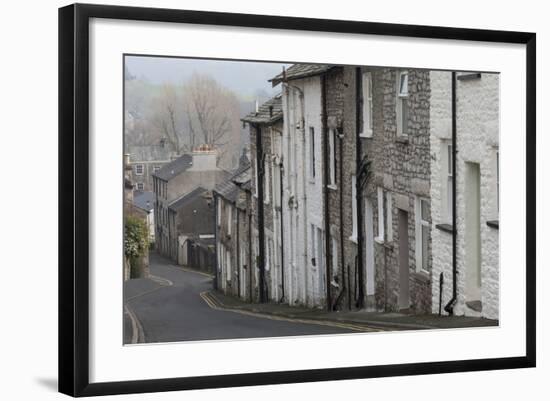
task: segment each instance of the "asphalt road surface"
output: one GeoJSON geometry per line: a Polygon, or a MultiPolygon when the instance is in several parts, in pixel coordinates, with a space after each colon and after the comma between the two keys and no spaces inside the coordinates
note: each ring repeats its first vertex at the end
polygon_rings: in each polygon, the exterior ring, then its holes
{"type": "Polygon", "coordinates": [[[179,341],[269,337],[348,333],[354,332],[350,329],[289,321],[272,320],[268,318],[253,316],[230,311],[212,309],[199,294],[212,289],[212,279],[205,275],[174,266],[167,260],[153,253],[150,258],[150,270],[153,280],[147,279],[128,280],[125,284],[124,343],[174,342],[179,341]]]}

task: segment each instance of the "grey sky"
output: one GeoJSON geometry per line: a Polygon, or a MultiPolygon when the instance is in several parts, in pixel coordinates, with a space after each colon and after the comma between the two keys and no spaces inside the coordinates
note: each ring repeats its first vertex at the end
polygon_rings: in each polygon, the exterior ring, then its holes
{"type": "Polygon", "coordinates": [[[251,99],[260,91],[264,91],[269,95],[273,95],[279,92],[281,88],[273,88],[268,80],[281,72],[285,64],[257,62],[193,59],[158,57],[126,56],[126,64],[131,74],[138,78],[144,78],[154,84],[169,83],[180,84],[189,78],[194,72],[212,75],[224,86],[232,90],[243,99],[251,99]]]}

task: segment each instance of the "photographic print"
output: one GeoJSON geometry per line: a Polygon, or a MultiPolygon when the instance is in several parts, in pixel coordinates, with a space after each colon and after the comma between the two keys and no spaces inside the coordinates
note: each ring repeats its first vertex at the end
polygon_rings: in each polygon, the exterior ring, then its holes
{"type": "Polygon", "coordinates": [[[499,180],[500,73],[383,66],[258,62],[126,54],[124,58],[124,171],[123,328],[124,344],[236,339],[490,327],[499,326],[499,180]]]}

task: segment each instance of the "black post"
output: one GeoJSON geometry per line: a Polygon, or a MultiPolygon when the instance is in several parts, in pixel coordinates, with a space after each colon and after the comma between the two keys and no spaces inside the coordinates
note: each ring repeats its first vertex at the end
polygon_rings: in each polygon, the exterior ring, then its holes
{"type": "Polygon", "coordinates": [[[265,173],[264,168],[264,156],[262,144],[262,130],[260,125],[254,125],[256,133],[256,163],[258,179],[258,197],[257,201],[258,217],[259,252],[259,293],[260,303],[266,302],[265,279],[265,249],[264,244],[265,240],[264,223],[264,177],[265,173]]]}
{"type": "Polygon", "coordinates": [[[356,119],[355,123],[356,157],[356,197],[357,219],[357,263],[358,293],[357,308],[364,308],[364,287],[363,264],[363,218],[361,205],[362,195],[362,187],[360,182],[358,169],[361,163],[361,148],[360,131],[361,127],[362,89],[361,85],[362,73],[361,68],[357,66],[355,75],[356,91],[356,119]]]}
{"type": "Polygon", "coordinates": [[[331,272],[332,254],[330,244],[330,227],[328,203],[329,202],[328,189],[329,163],[327,117],[327,92],[326,75],[322,75],[321,80],[321,87],[322,124],[322,140],[323,164],[323,175],[322,179],[323,185],[324,211],[325,250],[326,284],[326,307],[328,311],[332,310],[331,277],[331,272]]]}

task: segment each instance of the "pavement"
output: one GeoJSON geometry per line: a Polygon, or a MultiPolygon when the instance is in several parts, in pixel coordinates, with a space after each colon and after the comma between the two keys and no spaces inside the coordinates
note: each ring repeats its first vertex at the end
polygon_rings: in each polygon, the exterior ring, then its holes
{"type": "Polygon", "coordinates": [[[498,320],[492,320],[476,317],[454,316],[440,316],[435,314],[425,315],[402,313],[392,313],[357,311],[343,311],[329,312],[325,310],[291,306],[282,304],[268,303],[261,304],[257,303],[247,303],[235,297],[225,295],[217,291],[210,291],[209,296],[217,301],[218,307],[230,310],[241,310],[261,314],[267,314],[311,321],[331,321],[354,326],[360,328],[373,329],[382,331],[439,329],[481,327],[499,326],[498,320]]]}
{"type": "Polygon", "coordinates": [[[174,265],[168,260],[152,252],[150,256],[150,278],[127,280],[124,284],[124,344],[251,338],[312,335],[405,330],[415,330],[498,326],[498,321],[471,317],[427,315],[357,311],[328,312],[324,310],[270,303],[260,304],[245,302],[235,297],[227,296],[213,289],[213,277],[203,272],[174,265]]]}

